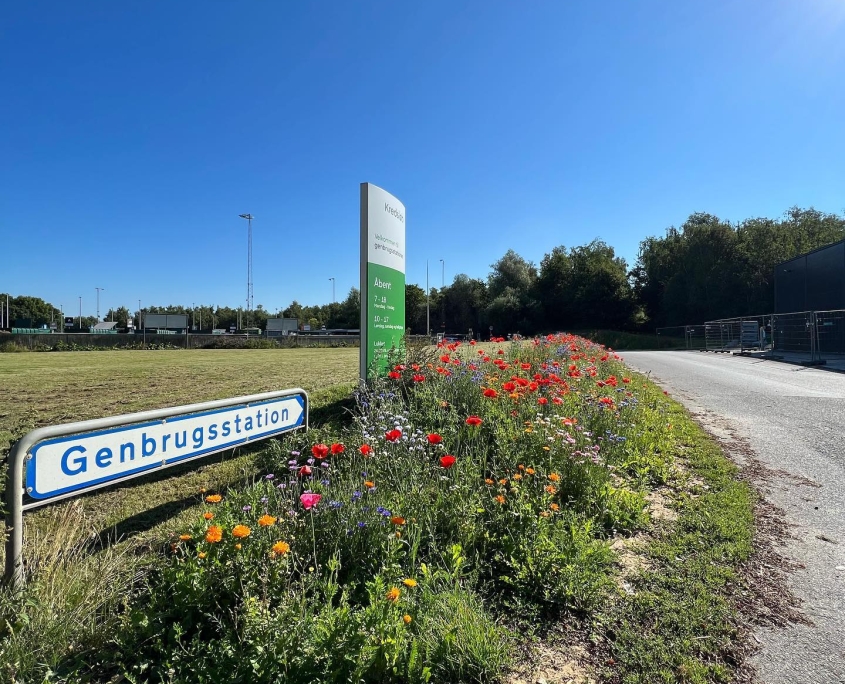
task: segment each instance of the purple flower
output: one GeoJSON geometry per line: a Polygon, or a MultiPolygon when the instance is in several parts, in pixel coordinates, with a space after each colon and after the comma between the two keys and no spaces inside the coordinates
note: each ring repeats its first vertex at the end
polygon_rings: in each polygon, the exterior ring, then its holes
{"type": "Polygon", "coordinates": [[[297,465],[298,461],[295,459],[291,459],[293,460],[289,460],[288,463],[289,466],[293,466],[297,465]]]}
{"type": "Polygon", "coordinates": [[[252,509],[251,505],[244,505],[242,509],[244,512],[248,512],[252,509]]]}
{"type": "Polygon", "coordinates": [[[293,456],[298,456],[300,455],[300,451],[294,450],[289,453],[293,456]]]}
{"type": "Polygon", "coordinates": [[[270,474],[265,475],[265,479],[268,480],[273,480],[275,476],[274,475],[273,473],[268,473],[270,474]]]}

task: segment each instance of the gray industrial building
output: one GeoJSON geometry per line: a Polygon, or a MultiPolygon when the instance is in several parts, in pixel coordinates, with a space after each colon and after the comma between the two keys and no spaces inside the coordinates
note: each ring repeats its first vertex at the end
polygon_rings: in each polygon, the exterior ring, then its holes
{"type": "Polygon", "coordinates": [[[776,314],[781,313],[808,311],[828,311],[845,309],[845,241],[841,241],[796,257],[777,265],[774,273],[775,295],[774,305],[776,314]]]}

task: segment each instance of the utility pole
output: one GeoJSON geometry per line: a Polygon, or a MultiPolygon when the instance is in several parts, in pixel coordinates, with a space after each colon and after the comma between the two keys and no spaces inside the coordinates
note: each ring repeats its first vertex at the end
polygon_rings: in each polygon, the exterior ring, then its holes
{"type": "Polygon", "coordinates": [[[335,295],[335,279],[334,277],[330,277],[329,279],[332,283],[332,303],[335,303],[336,300],[335,295]]]}
{"type": "Polygon", "coordinates": [[[82,305],[82,296],[79,296],[79,329],[81,333],[81,331],[82,305]]]}
{"type": "Polygon", "coordinates": [[[238,216],[248,221],[248,257],[247,280],[246,316],[246,322],[248,326],[250,322],[250,313],[253,307],[253,268],[252,245],[252,235],[251,222],[254,217],[251,213],[239,214],[238,216]]]}

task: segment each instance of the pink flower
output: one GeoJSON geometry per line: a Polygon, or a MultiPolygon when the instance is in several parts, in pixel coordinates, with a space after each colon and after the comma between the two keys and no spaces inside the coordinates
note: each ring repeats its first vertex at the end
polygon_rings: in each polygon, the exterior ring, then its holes
{"type": "Polygon", "coordinates": [[[317,493],[305,492],[300,496],[300,500],[303,506],[307,510],[309,510],[317,504],[321,499],[322,495],[317,493]]]}

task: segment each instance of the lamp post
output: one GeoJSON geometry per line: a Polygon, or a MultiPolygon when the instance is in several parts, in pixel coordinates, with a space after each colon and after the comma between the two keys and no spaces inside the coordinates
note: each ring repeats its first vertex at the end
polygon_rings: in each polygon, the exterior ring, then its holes
{"type": "Polygon", "coordinates": [[[441,294],[441,313],[442,323],[441,325],[444,336],[446,331],[445,324],[445,298],[442,291],[445,287],[445,260],[441,258],[440,260],[442,267],[441,294]]]}
{"type": "Polygon", "coordinates": [[[79,329],[81,333],[81,327],[82,307],[82,296],[79,296],[79,329]]]}
{"type": "Polygon", "coordinates": [[[99,298],[100,292],[105,290],[105,288],[99,287],[94,287],[97,292],[97,302],[96,311],[97,323],[101,322],[100,321],[100,315],[99,298]]]}
{"type": "Polygon", "coordinates": [[[430,325],[430,298],[429,275],[429,262],[427,259],[426,264],[426,300],[427,298],[426,307],[426,334],[429,338],[429,343],[431,334],[430,325]]]}
{"type": "Polygon", "coordinates": [[[329,279],[332,283],[332,303],[335,303],[335,279],[334,277],[330,277],[329,279]]]}
{"type": "Polygon", "coordinates": [[[250,313],[253,307],[253,269],[252,246],[252,235],[251,222],[255,216],[249,213],[239,214],[240,217],[248,221],[248,258],[247,281],[246,316],[246,325],[249,326],[250,320],[250,313]]]}

